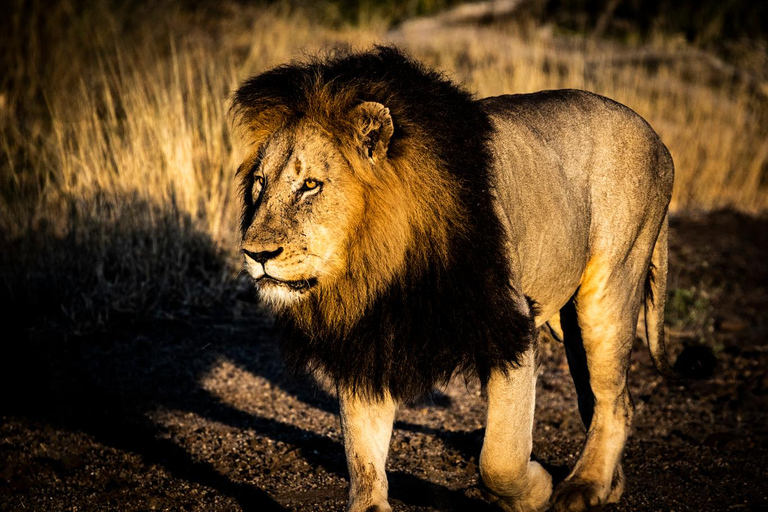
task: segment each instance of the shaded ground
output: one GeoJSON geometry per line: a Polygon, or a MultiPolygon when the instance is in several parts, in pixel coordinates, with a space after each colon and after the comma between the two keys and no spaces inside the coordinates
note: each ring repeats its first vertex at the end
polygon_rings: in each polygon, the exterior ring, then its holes
{"type": "MultiPolygon", "coordinates": [[[[347,483],[335,402],[312,387],[285,380],[270,325],[249,302],[239,302],[230,311],[190,320],[124,324],[98,336],[63,339],[49,332],[14,340],[0,359],[2,385],[0,417],[0,510],[343,510],[347,483]]],[[[678,384],[665,383],[653,370],[642,342],[636,344],[630,378],[637,409],[635,429],[624,454],[628,488],[622,503],[606,510],[649,511],[768,510],[768,431],[767,327],[768,283],[768,221],[723,213],[673,220],[670,287],[678,290],[669,346],[676,356],[684,345],[707,344],[719,359],[712,378],[678,384]]],[[[389,466],[391,496],[395,510],[489,510],[475,489],[484,410],[478,386],[455,380],[447,389],[398,413],[389,466]]],[[[534,454],[561,478],[573,464],[584,437],[562,347],[545,339],[543,349],[546,361],[540,376],[534,454]]]]}

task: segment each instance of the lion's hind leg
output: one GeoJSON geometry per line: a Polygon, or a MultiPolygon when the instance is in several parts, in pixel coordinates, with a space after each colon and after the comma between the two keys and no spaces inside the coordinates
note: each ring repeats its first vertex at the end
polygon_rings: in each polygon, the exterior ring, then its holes
{"type": "Polygon", "coordinates": [[[579,459],[568,477],[558,486],[553,497],[554,510],[572,512],[588,510],[593,507],[618,501],[623,491],[624,481],[620,460],[630,427],[633,411],[627,380],[629,359],[642,297],[647,258],[640,250],[626,258],[619,266],[595,259],[588,264],[582,283],[573,300],[561,310],[561,321],[569,364],[579,397],[579,409],[587,431],[587,439],[579,459]]]}

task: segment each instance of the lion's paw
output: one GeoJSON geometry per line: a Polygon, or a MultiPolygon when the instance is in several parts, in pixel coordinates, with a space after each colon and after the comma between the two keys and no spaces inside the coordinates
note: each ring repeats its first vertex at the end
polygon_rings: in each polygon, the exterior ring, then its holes
{"type": "Polygon", "coordinates": [[[487,500],[506,512],[540,512],[546,510],[549,506],[549,499],[552,492],[552,477],[538,462],[532,461],[528,464],[527,481],[519,495],[514,497],[500,495],[495,493],[487,488],[482,491],[487,500]]]}
{"type": "Polygon", "coordinates": [[[363,505],[358,503],[350,503],[347,509],[347,512],[392,512],[392,508],[387,501],[385,501],[372,504],[363,505]]]}
{"type": "Polygon", "coordinates": [[[553,506],[552,509],[555,512],[584,512],[607,503],[606,489],[602,486],[594,482],[585,481],[577,479],[563,481],[556,489],[552,499],[553,506]]]}
{"type": "Polygon", "coordinates": [[[493,494],[486,489],[482,492],[486,500],[505,512],[540,512],[547,509],[548,505],[548,502],[540,507],[534,505],[527,501],[525,502],[507,497],[499,496],[493,494]]]}
{"type": "Polygon", "coordinates": [[[369,507],[364,511],[366,512],[392,512],[392,508],[391,507],[388,503],[384,503],[384,504],[373,505],[369,507]]]}

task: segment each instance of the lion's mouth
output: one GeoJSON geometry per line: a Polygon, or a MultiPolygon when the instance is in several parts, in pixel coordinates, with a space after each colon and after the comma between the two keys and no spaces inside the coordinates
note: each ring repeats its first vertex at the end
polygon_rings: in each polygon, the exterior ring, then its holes
{"type": "Polygon", "coordinates": [[[283,280],[275,278],[266,274],[255,281],[261,286],[282,286],[290,288],[291,290],[303,293],[314,287],[317,283],[317,278],[311,278],[300,280],[283,280]]]}

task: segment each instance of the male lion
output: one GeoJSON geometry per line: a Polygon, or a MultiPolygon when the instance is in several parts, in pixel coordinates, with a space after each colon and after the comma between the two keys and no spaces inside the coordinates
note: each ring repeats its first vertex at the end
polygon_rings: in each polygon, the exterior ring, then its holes
{"type": "Polygon", "coordinates": [[[627,107],[585,91],[563,90],[474,100],[470,94],[388,46],[285,65],[248,79],[234,95],[233,111],[250,150],[238,172],[243,191],[242,244],[246,268],[282,328],[283,353],[292,369],[306,370],[333,383],[338,394],[350,480],[349,511],[388,510],[385,462],[397,405],[427,392],[457,373],[478,376],[488,395],[487,429],[480,457],[480,475],[489,494],[504,510],[583,510],[620,499],[624,480],[620,462],[633,411],[627,383],[628,362],[640,308],[645,303],[648,340],[655,364],[666,374],[669,370],[663,343],[663,315],[667,266],[667,211],[674,179],[671,155],[647,123],[627,107]],[[565,344],[588,434],[582,455],[568,477],[552,492],[552,479],[539,463],[530,460],[535,396],[537,328],[546,323],[565,344]]]}

